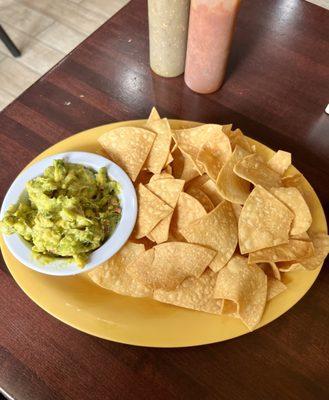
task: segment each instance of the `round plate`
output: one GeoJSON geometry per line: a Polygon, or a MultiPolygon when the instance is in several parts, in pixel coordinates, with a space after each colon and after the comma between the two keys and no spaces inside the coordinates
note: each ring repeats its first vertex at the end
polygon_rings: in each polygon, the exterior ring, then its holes
{"type": "MultiPolygon", "coordinates": [[[[5,246],[1,237],[1,248],[6,264],[17,283],[32,300],[47,312],[67,324],[80,330],[99,337],[119,342],[143,346],[166,347],[177,347],[199,345],[222,341],[248,333],[247,329],[240,320],[225,316],[218,316],[185,309],[157,302],[150,299],[141,299],[122,296],[103,289],[92,282],[86,274],[69,277],[57,277],[44,275],[27,268],[14,258],[5,246]]],[[[312,271],[299,271],[285,274],[284,279],[288,289],[268,303],[259,327],[267,324],[277,318],[288,310],[306,294],[320,272],[319,268],[312,271]]],[[[37,157],[32,163],[52,154],[71,151],[86,151],[105,155],[96,139],[108,130],[123,126],[144,126],[145,120],[137,120],[117,123],[94,128],[70,137],[51,147],[37,157]]],[[[313,218],[311,232],[327,232],[326,219],[319,200],[309,183],[304,179],[303,185],[313,218]]],[[[200,125],[195,122],[171,120],[171,126],[175,129],[200,125]]],[[[274,152],[262,144],[249,139],[264,156],[268,159],[274,152]]],[[[290,167],[291,172],[298,172],[294,167],[290,167]]]]}

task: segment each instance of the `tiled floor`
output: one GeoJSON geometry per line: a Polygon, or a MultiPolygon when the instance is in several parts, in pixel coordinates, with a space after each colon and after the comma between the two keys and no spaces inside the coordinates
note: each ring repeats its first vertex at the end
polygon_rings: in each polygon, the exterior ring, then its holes
{"type": "Polygon", "coordinates": [[[13,58],[0,40],[0,110],[2,109],[47,71],[102,24],[126,4],[130,0],[0,0],[0,24],[5,29],[22,53],[21,57],[13,58]]]}

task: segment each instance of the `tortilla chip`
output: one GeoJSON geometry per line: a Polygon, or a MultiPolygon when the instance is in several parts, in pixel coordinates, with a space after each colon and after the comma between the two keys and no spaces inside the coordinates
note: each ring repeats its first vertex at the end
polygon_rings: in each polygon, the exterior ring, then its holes
{"type": "Polygon", "coordinates": [[[205,182],[210,181],[210,178],[205,174],[201,175],[199,175],[191,180],[186,186],[188,188],[193,187],[197,188],[201,188],[201,187],[205,182]]]}
{"type": "Polygon", "coordinates": [[[195,168],[195,165],[190,157],[186,156],[185,155],[184,160],[183,169],[181,174],[180,179],[182,179],[186,181],[186,182],[190,181],[194,178],[200,175],[199,171],[195,168]]]}
{"type": "Polygon", "coordinates": [[[89,277],[97,284],[106,289],[108,289],[119,294],[135,297],[147,297],[152,295],[152,291],[137,280],[132,279],[131,276],[127,273],[126,269],[128,265],[139,257],[145,250],[143,244],[138,244],[128,241],[117,253],[106,262],[88,273],[89,277]]]}
{"type": "Polygon", "coordinates": [[[249,266],[246,258],[239,256],[234,256],[225,267],[219,271],[214,292],[214,298],[227,299],[237,303],[237,313],[249,330],[253,330],[260,321],[264,311],[267,297],[267,278],[262,269],[255,265],[249,266]]]}
{"type": "Polygon", "coordinates": [[[287,289],[287,287],[284,283],[279,280],[272,278],[268,277],[267,286],[268,286],[267,291],[267,301],[271,300],[272,299],[287,289]]]}
{"type": "Polygon", "coordinates": [[[239,177],[248,181],[255,185],[260,185],[267,189],[275,187],[281,186],[281,179],[280,174],[274,171],[265,164],[261,157],[257,154],[252,154],[245,157],[234,166],[234,171],[239,177]]]}
{"type": "Polygon", "coordinates": [[[177,130],[173,131],[173,137],[178,147],[184,155],[189,155],[194,164],[196,169],[201,173],[205,172],[201,163],[197,162],[197,157],[200,150],[204,143],[208,142],[213,136],[218,137],[222,134],[222,129],[221,125],[211,124],[205,124],[193,128],[177,130]]]}
{"type": "Polygon", "coordinates": [[[165,167],[170,166],[168,165],[172,163],[174,159],[171,153],[169,153],[168,157],[165,164],[165,167]]]}
{"type": "Polygon", "coordinates": [[[298,172],[290,175],[284,176],[282,179],[282,185],[285,187],[294,187],[298,189],[302,194],[304,198],[304,200],[306,200],[304,190],[303,191],[304,188],[302,184],[305,179],[303,175],[298,172]]]}
{"type": "Polygon", "coordinates": [[[294,215],[287,207],[270,193],[260,186],[256,186],[249,196],[242,209],[238,224],[239,236],[239,244],[241,254],[250,253],[268,247],[276,246],[283,243],[288,243],[289,239],[289,232],[294,215]]]}
{"type": "Polygon", "coordinates": [[[146,127],[149,128],[149,125],[153,123],[153,122],[161,119],[161,118],[158,112],[155,107],[152,107],[151,113],[150,114],[146,123],[146,127]]]}
{"type": "Polygon", "coordinates": [[[282,178],[282,183],[284,187],[293,187],[297,188],[302,195],[305,201],[309,208],[311,208],[313,195],[312,192],[312,188],[307,185],[307,180],[302,174],[298,173],[286,176],[282,178]]]}
{"type": "Polygon", "coordinates": [[[177,149],[178,151],[178,147],[176,143],[177,142],[172,142],[171,151],[173,154],[177,149]]]}
{"type": "Polygon", "coordinates": [[[329,250],[329,236],[324,233],[318,233],[311,237],[314,248],[314,255],[300,260],[296,262],[291,263],[279,263],[279,267],[280,271],[284,272],[288,272],[293,271],[300,269],[313,270],[319,268],[323,263],[328,254],[329,250]]]}
{"type": "Polygon", "coordinates": [[[144,166],[146,168],[153,173],[156,174],[160,173],[165,166],[169,156],[170,152],[170,146],[172,138],[171,135],[171,130],[167,119],[165,118],[163,119],[157,120],[148,123],[148,128],[152,130],[156,135],[154,142],[146,160],[144,166]]]}
{"type": "MultiPolygon", "coordinates": [[[[157,179],[150,182],[146,187],[153,193],[170,206],[174,209],[177,203],[179,196],[183,189],[185,183],[183,180],[171,179],[157,179]]],[[[172,212],[158,223],[150,233],[152,238],[155,242],[160,243],[165,242],[168,238],[170,225],[173,214],[172,212]]]]}
{"type": "Polygon", "coordinates": [[[169,178],[169,176],[160,178],[162,174],[156,179],[151,180],[145,187],[149,190],[162,200],[173,208],[176,206],[179,196],[184,186],[184,180],[174,179],[169,178]]]}
{"type": "Polygon", "coordinates": [[[214,206],[212,202],[208,196],[199,188],[198,187],[190,186],[186,191],[186,192],[198,200],[202,205],[206,211],[207,212],[209,212],[214,209],[214,206]]]}
{"type": "Polygon", "coordinates": [[[236,146],[229,160],[227,160],[220,172],[218,176],[217,181],[218,192],[220,193],[221,197],[233,203],[244,204],[249,195],[250,191],[250,183],[236,175],[233,170],[236,164],[246,156],[249,154],[247,151],[239,146],[236,146]]]}
{"type": "Polygon", "coordinates": [[[267,163],[268,167],[282,176],[286,171],[291,164],[291,153],[284,151],[280,150],[275,153],[275,154],[267,163]]]}
{"type": "Polygon", "coordinates": [[[303,178],[303,175],[299,173],[294,173],[296,174],[293,174],[282,177],[282,183],[284,187],[296,187],[298,188],[302,182],[303,178]]]}
{"type": "Polygon", "coordinates": [[[158,301],[194,310],[202,311],[215,314],[220,314],[222,300],[213,298],[213,292],[218,274],[209,269],[207,269],[199,278],[191,277],[187,278],[175,289],[171,291],[167,291],[162,289],[158,289],[154,291],[153,298],[158,301]]]}
{"type": "Polygon", "coordinates": [[[250,264],[264,262],[277,262],[297,260],[310,257],[314,255],[314,248],[312,243],[308,241],[305,241],[290,239],[288,243],[280,244],[280,245],[264,249],[249,253],[248,261],[250,264]]]}
{"type": "Polygon", "coordinates": [[[137,244],[143,244],[145,248],[146,251],[154,246],[154,243],[147,238],[147,236],[144,237],[140,239],[135,239],[133,235],[129,238],[129,242],[130,241],[137,244]]]}
{"type": "Polygon", "coordinates": [[[227,135],[230,141],[232,150],[233,150],[238,146],[243,149],[249,153],[251,153],[252,149],[250,144],[247,138],[242,132],[239,128],[233,131],[231,130],[232,126],[232,124],[228,125],[224,125],[223,128],[224,133],[227,135]]]}
{"type": "Polygon", "coordinates": [[[309,241],[311,240],[307,232],[302,232],[304,233],[294,235],[290,235],[290,238],[293,239],[300,240],[309,241]]]}
{"type": "Polygon", "coordinates": [[[281,280],[281,274],[278,267],[275,262],[270,262],[269,264],[272,269],[272,273],[274,278],[278,280],[281,280]]]}
{"type": "Polygon", "coordinates": [[[170,174],[166,172],[161,172],[160,174],[156,174],[152,175],[151,179],[149,181],[150,183],[156,181],[160,179],[174,179],[174,177],[170,174]]]}
{"type": "Polygon", "coordinates": [[[297,235],[306,232],[312,224],[312,216],[308,206],[302,195],[297,188],[293,187],[282,187],[278,188],[272,188],[270,191],[273,195],[286,205],[294,214],[294,218],[292,223],[291,232],[292,235],[297,235]]]}
{"type": "MultiPolygon", "coordinates": [[[[146,237],[147,239],[153,242],[155,242],[155,239],[153,237],[151,232],[147,234],[146,237]]],[[[166,216],[165,220],[167,218],[166,216]]]]}
{"type": "Polygon", "coordinates": [[[204,208],[199,201],[190,195],[184,192],[182,192],[179,197],[174,213],[172,221],[171,230],[172,233],[175,237],[180,238],[182,229],[187,226],[195,220],[207,214],[204,208]]]}
{"type": "Polygon", "coordinates": [[[171,165],[167,165],[163,170],[164,172],[169,174],[172,175],[172,169],[171,165]]]}
{"type": "Polygon", "coordinates": [[[220,203],[223,201],[223,200],[218,190],[216,183],[209,179],[210,180],[208,180],[200,186],[200,189],[208,196],[215,207],[220,203]]]}
{"type": "Polygon", "coordinates": [[[157,243],[158,244],[165,242],[168,240],[171,221],[172,220],[173,212],[172,212],[157,224],[155,227],[147,236],[150,240],[157,243]]]}
{"type": "Polygon", "coordinates": [[[135,238],[138,239],[143,237],[150,233],[155,226],[163,219],[168,215],[173,212],[173,208],[168,205],[162,200],[153,193],[142,184],[139,184],[137,189],[138,205],[138,215],[136,224],[135,229],[135,238]]]}
{"type": "Polygon", "coordinates": [[[101,145],[105,150],[111,159],[113,161],[119,165],[128,174],[132,181],[135,181],[150,151],[156,136],[153,132],[147,130],[142,128],[132,127],[121,127],[112,130],[100,136],[98,140],[101,145]]]}
{"type": "Polygon", "coordinates": [[[185,155],[177,148],[172,154],[174,159],[172,163],[172,172],[174,177],[177,178],[185,180],[187,182],[191,181],[194,178],[200,175],[198,171],[196,169],[193,162],[189,156],[185,155]]]}
{"type": "Polygon", "coordinates": [[[277,264],[280,272],[285,272],[283,273],[305,270],[305,269],[300,263],[292,262],[284,262],[280,263],[280,262],[277,264]]]}
{"type": "Polygon", "coordinates": [[[222,130],[228,137],[231,134],[232,130],[233,124],[226,124],[222,126],[222,130]]]}
{"type": "Polygon", "coordinates": [[[127,267],[128,273],[135,279],[151,289],[158,289],[173,290],[185,279],[190,276],[199,277],[205,270],[211,261],[215,257],[216,252],[210,249],[194,244],[179,242],[163,243],[152,248],[144,253],[136,260],[127,267]]]}
{"type": "Polygon", "coordinates": [[[234,211],[234,213],[236,217],[236,218],[238,222],[242,209],[242,205],[238,204],[231,203],[234,211]]]}
{"type": "Polygon", "coordinates": [[[233,316],[231,317],[239,317],[237,314],[237,305],[234,301],[226,299],[222,299],[221,314],[233,316]]]}
{"type": "MultiPolygon", "coordinates": [[[[268,277],[274,278],[278,280],[281,280],[281,275],[279,269],[276,264],[277,263],[271,262],[268,262],[264,263],[259,263],[257,264],[264,272],[267,276],[268,277]]],[[[248,262],[249,264],[249,259],[248,262]]]]}
{"type": "Polygon", "coordinates": [[[209,266],[215,272],[223,268],[232,256],[236,248],[238,239],[237,222],[231,203],[224,201],[208,214],[196,220],[184,227],[181,231],[182,234],[188,242],[203,245],[217,251],[217,255],[216,256],[209,266]]]}
{"type": "Polygon", "coordinates": [[[196,161],[202,164],[205,171],[210,178],[214,181],[216,181],[218,174],[220,170],[224,164],[230,157],[232,153],[230,141],[223,131],[217,131],[214,135],[210,137],[208,141],[203,144],[198,153],[196,161]]]}

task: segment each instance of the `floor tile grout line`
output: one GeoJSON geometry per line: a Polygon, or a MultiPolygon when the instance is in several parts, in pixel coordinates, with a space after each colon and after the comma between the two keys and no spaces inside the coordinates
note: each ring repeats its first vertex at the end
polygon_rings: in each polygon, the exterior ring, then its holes
{"type": "MultiPolygon", "coordinates": [[[[105,13],[99,12],[97,12],[99,16],[107,18],[106,20],[101,23],[101,24],[97,29],[106,22],[119,12],[122,8],[126,6],[131,0],[129,0],[126,2],[117,9],[113,14],[109,15],[105,15],[105,13]]],[[[81,4],[83,1],[84,0],[80,0],[80,3],[73,3],[75,4],[82,8],[86,11],[95,13],[95,11],[87,8],[81,4]]],[[[86,37],[90,36],[93,32],[92,32],[86,36],[86,37]]],[[[76,30],[76,32],[81,33],[75,29],[70,27],[72,29],[76,30]]],[[[61,22],[59,21],[58,21],[56,22],[61,22]]]]}
{"type": "Polygon", "coordinates": [[[16,96],[11,93],[6,89],[0,88],[0,91],[12,97],[16,98],[16,96]]]}
{"type": "MultiPolygon", "coordinates": [[[[0,14],[2,9],[3,10],[10,7],[12,4],[21,5],[22,5],[28,9],[33,10],[31,11],[35,12],[40,15],[40,19],[46,17],[52,20],[52,22],[44,29],[37,33],[37,35],[42,32],[56,22],[57,21],[53,18],[52,18],[41,12],[31,8],[24,3],[18,2],[15,0],[13,2],[13,3],[6,5],[8,6],[0,7],[0,14]]],[[[6,21],[0,16],[0,24],[3,23],[31,37],[35,37],[35,36],[29,33],[27,33],[19,28],[15,26],[13,26],[9,23],[6,21]]]]}
{"type": "MultiPolygon", "coordinates": [[[[46,13],[44,13],[36,9],[29,5],[29,6],[24,2],[20,3],[15,0],[14,1],[15,4],[22,4],[26,7],[36,12],[42,16],[45,16],[53,20],[50,25],[45,28],[39,32],[37,34],[33,35],[22,30],[17,27],[12,25],[6,21],[3,21],[0,16],[0,21],[1,21],[9,26],[30,37],[35,39],[39,39],[38,36],[43,33],[52,26],[56,23],[63,25],[67,28],[72,30],[86,38],[93,33],[103,24],[110,19],[120,11],[124,6],[128,4],[130,0],[126,2],[114,13],[110,15],[106,15],[99,12],[97,16],[108,18],[99,25],[95,30],[87,34],[84,32],[80,31],[74,27],[70,26],[63,22],[46,13]]],[[[94,13],[96,12],[85,7],[81,3],[77,3],[71,2],[75,5],[82,8],[88,12],[94,13]]],[[[41,43],[46,44],[45,41],[41,43]]],[[[55,48],[52,49],[59,51],[55,48]]],[[[9,6],[3,7],[5,8],[9,6]]]]}
{"type": "MultiPolygon", "coordinates": [[[[88,35],[79,31],[73,27],[67,25],[67,24],[57,20],[54,20],[54,24],[52,24],[49,28],[56,23],[62,25],[67,28],[72,30],[76,33],[80,34],[81,35],[85,37],[83,38],[86,38],[94,32],[94,31],[89,34],[88,35]]],[[[39,33],[38,35],[45,32],[48,28],[46,28],[46,29],[39,33]]],[[[94,30],[96,30],[100,27],[98,27],[94,30]]],[[[40,40],[37,36],[36,38],[38,38],[40,40]]]]}
{"type": "MultiPolygon", "coordinates": [[[[45,73],[46,74],[52,67],[47,71],[43,74],[31,68],[25,64],[21,62],[19,62],[19,57],[16,58],[11,56],[12,55],[5,55],[5,57],[4,59],[0,61],[0,65],[6,59],[13,59],[11,60],[15,61],[21,66],[28,69],[29,71],[34,73],[34,74],[38,75],[38,78],[42,77],[45,73]]],[[[58,63],[60,61],[59,59],[58,63]]],[[[3,52],[2,54],[4,54],[3,52]]]]}
{"type": "MultiPolygon", "coordinates": [[[[106,15],[100,11],[98,12],[97,10],[98,15],[102,16],[100,17],[105,17],[109,19],[111,18],[119,11],[124,7],[124,5],[119,8],[118,9],[115,13],[110,16],[106,15]]],[[[96,12],[93,10],[91,10],[80,3],[78,5],[85,10],[89,12],[96,12]]]]}
{"type": "MultiPolygon", "coordinates": [[[[75,3],[78,7],[79,7],[84,9],[85,11],[94,13],[95,14],[101,17],[109,17],[100,11],[91,10],[87,8],[81,4],[82,2],[77,4],[75,3]]],[[[110,16],[109,18],[111,18],[110,16]]]]}
{"type": "Polygon", "coordinates": [[[64,57],[70,53],[70,52],[74,50],[75,46],[76,47],[83,41],[88,37],[86,36],[69,51],[66,51],[64,52],[53,47],[47,43],[38,38],[37,41],[43,45],[48,47],[62,54],[63,56],[64,57]]]}
{"type": "MultiPolygon", "coordinates": [[[[73,49],[68,52],[64,52],[57,49],[48,44],[47,44],[38,38],[24,32],[20,30],[8,23],[6,23],[6,25],[22,33],[29,38],[51,49],[61,54],[63,57],[59,60],[52,66],[46,72],[42,73],[25,64],[25,63],[20,61],[20,57],[14,58],[15,57],[12,58],[22,66],[26,68],[32,72],[39,75],[38,76],[39,78],[44,75],[55,65],[59,62],[78,46],[81,42],[78,43],[73,49]]],[[[1,54],[5,55],[4,60],[1,60],[0,63],[5,60],[5,58],[9,58],[13,56],[6,54],[0,51],[1,54]]],[[[86,39],[89,35],[84,35],[84,37],[82,41],[86,39]]],[[[99,27],[96,27],[95,30],[96,31],[99,27]]],[[[23,57],[24,53],[22,50],[22,55],[23,57]]],[[[90,34],[91,35],[94,31],[90,34]]],[[[82,35],[84,34],[79,33],[82,35]]]]}
{"type": "MultiPolygon", "coordinates": [[[[63,59],[57,60],[46,72],[42,73],[41,72],[36,70],[22,62],[20,62],[19,57],[15,58],[8,55],[7,58],[13,58],[13,60],[17,62],[20,66],[27,68],[30,72],[34,72],[33,73],[38,75],[39,78],[46,74],[51,68],[63,59]]],[[[67,55],[65,53],[63,58],[67,55]]]]}
{"type": "Polygon", "coordinates": [[[57,20],[53,19],[53,22],[48,26],[39,32],[35,35],[32,36],[33,35],[29,35],[31,36],[34,38],[38,38],[39,35],[43,33],[48,29],[52,27],[54,24],[58,22],[57,20]]]}
{"type": "MultiPolygon", "coordinates": [[[[25,32],[17,28],[6,22],[6,25],[13,29],[17,30],[20,33],[22,33],[33,41],[35,41],[42,44],[43,45],[50,48],[55,51],[62,54],[64,56],[65,56],[69,53],[64,53],[64,52],[57,49],[49,45],[42,41],[37,37],[32,36],[32,35],[25,32]]],[[[20,57],[17,57],[16,60],[19,61],[20,57]]],[[[20,49],[19,49],[22,53],[22,55],[24,55],[22,50],[20,49]]],[[[0,51],[1,54],[6,54],[0,51]]],[[[87,36],[88,35],[85,35],[85,39],[87,36]]],[[[54,22],[56,22],[55,20],[54,22]]],[[[7,56],[9,56],[8,54],[7,56]]]]}
{"type": "MultiPolygon", "coordinates": [[[[9,27],[18,31],[18,32],[23,34],[29,38],[51,48],[51,49],[61,53],[66,56],[68,53],[57,49],[51,45],[41,40],[38,36],[40,33],[44,33],[45,31],[46,30],[56,23],[60,24],[64,26],[69,29],[73,30],[74,32],[79,34],[83,36],[83,40],[84,40],[96,31],[101,25],[95,28],[96,29],[88,34],[88,35],[68,26],[57,20],[56,20],[44,30],[40,32],[37,36],[34,36],[29,33],[26,33],[26,32],[7,22],[1,21],[1,19],[0,18],[0,22],[4,23],[9,27]]],[[[0,51],[0,53],[6,55],[6,54],[0,51]]],[[[77,44],[78,46],[81,42],[77,44]]],[[[19,57],[16,58],[19,59],[19,57]]]]}
{"type": "Polygon", "coordinates": [[[14,95],[8,91],[2,88],[0,88],[0,90],[3,94],[4,93],[9,96],[13,98],[13,100],[17,98],[19,96],[14,95]]]}
{"type": "MultiPolygon", "coordinates": [[[[37,75],[38,76],[35,76],[33,80],[29,85],[28,87],[32,86],[36,81],[42,77],[42,74],[38,73],[37,73],[33,70],[32,70],[28,67],[27,66],[20,63],[17,63],[20,65],[37,75]]],[[[14,98],[13,100],[17,99],[26,89],[22,90],[21,89],[19,94],[11,92],[9,90],[1,88],[2,91],[14,98]]],[[[0,65],[1,67],[1,63],[7,59],[9,59],[12,57],[6,55],[4,59],[0,61],[0,65]]],[[[1,108],[0,111],[1,113],[1,108]]]]}
{"type": "MultiPolygon", "coordinates": [[[[58,23],[64,26],[69,29],[70,29],[83,36],[83,40],[76,45],[73,49],[68,52],[64,52],[43,41],[42,39],[37,36],[33,36],[30,34],[23,31],[7,22],[4,23],[9,27],[18,31],[18,32],[23,34],[29,38],[40,43],[45,46],[50,48],[55,51],[60,53],[64,56],[63,57],[70,53],[76,47],[84,40],[86,39],[96,31],[102,24],[96,27],[94,31],[90,32],[88,35],[80,32],[75,29],[68,26],[57,20],[53,20],[55,21],[47,28],[43,31],[41,32],[44,32],[49,28],[56,23],[58,23]]],[[[6,54],[0,51],[0,53],[6,56],[10,56],[6,54]]],[[[19,57],[16,57],[17,61],[19,61],[19,57]]],[[[23,51],[21,50],[22,51],[22,55],[24,55],[23,51]]],[[[24,65],[26,64],[22,63],[20,64],[24,65]]],[[[112,18],[112,16],[108,18],[112,18]]],[[[35,70],[32,71],[36,72],[35,70]]],[[[38,35],[40,34],[39,32],[38,35]]]]}
{"type": "Polygon", "coordinates": [[[4,5],[5,6],[0,6],[0,12],[1,10],[6,8],[12,4],[16,4],[19,5],[20,3],[20,2],[16,0],[12,0],[14,1],[10,4],[4,5]]]}
{"type": "MultiPolygon", "coordinates": [[[[95,15],[96,17],[100,17],[104,18],[104,14],[93,11],[82,6],[80,3],[78,4],[71,2],[71,3],[74,7],[81,8],[82,8],[90,13],[95,15]]],[[[53,19],[58,20],[56,19],[51,15],[47,13],[47,11],[43,12],[45,11],[42,12],[36,8],[32,5],[28,5],[29,8],[33,9],[33,10],[43,14],[44,15],[53,19]]],[[[27,5],[23,0],[22,5],[23,3],[26,7],[27,5]]],[[[106,21],[104,21],[100,24],[102,24],[106,21]]]]}

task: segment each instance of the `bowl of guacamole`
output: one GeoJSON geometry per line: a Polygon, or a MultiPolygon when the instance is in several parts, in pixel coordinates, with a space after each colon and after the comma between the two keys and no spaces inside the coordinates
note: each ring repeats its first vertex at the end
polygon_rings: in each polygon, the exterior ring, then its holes
{"type": "Polygon", "coordinates": [[[96,154],[81,152],[69,152],[60,154],[46,158],[26,169],[18,176],[10,188],[3,202],[0,217],[0,230],[8,247],[17,259],[27,266],[40,272],[55,275],[70,275],[88,271],[105,261],[115,254],[128,239],[133,229],[137,214],[137,201],[134,187],[126,173],[112,161],[96,154]]]}

